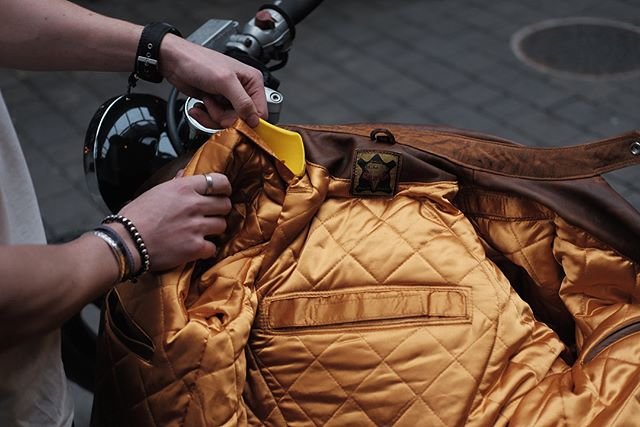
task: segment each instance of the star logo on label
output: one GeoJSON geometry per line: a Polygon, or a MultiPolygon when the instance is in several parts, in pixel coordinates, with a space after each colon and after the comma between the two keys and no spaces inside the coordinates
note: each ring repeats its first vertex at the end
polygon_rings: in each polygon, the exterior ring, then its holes
{"type": "Polygon", "coordinates": [[[395,192],[400,162],[400,156],[398,153],[382,151],[356,150],[352,180],[352,194],[359,196],[392,196],[395,192]]]}

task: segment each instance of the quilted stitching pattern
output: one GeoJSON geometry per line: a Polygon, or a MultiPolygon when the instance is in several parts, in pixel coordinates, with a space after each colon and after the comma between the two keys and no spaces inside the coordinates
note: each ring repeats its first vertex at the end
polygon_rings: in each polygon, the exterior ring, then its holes
{"type": "Polygon", "coordinates": [[[99,381],[98,408],[103,425],[176,426],[259,424],[274,425],[437,425],[554,425],[579,421],[596,425],[615,425],[640,411],[638,378],[640,370],[636,349],[640,334],[633,333],[604,347],[599,345],[631,318],[640,321],[638,267],[536,203],[502,194],[472,190],[478,197],[456,196],[457,186],[450,182],[402,186],[394,199],[356,199],[348,197],[348,182],[331,180],[323,169],[310,165],[303,180],[289,182],[287,194],[268,157],[230,130],[220,136],[221,148],[200,159],[199,168],[231,171],[245,192],[234,206],[233,239],[226,245],[221,261],[191,283],[191,266],[137,286],[121,288],[127,310],[157,345],[152,364],[140,359],[115,338],[107,324],[101,364],[107,367],[99,381]],[[467,302],[445,298],[438,304],[467,304],[459,313],[469,313],[469,317],[451,319],[436,317],[424,323],[410,317],[358,322],[355,315],[338,317],[356,322],[310,327],[279,327],[277,322],[251,324],[260,299],[302,292],[321,296],[330,291],[427,286],[471,289],[467,302]],[[499,268],[484,253],[488,244],[529,274],[521,288],[532,285],[531,296],[545,304],[552,318],[569,313],[579,321],[580,360],[570,369],[558,356],[564,346],[547,326],[538,322],[499,268]],[[241,173],[266,171],[259,180],[248,179],[241,173]],[[108,411],[117,406],[125,412],[108,411]]]}
{"type": "MultiPolygon", "coordinates": [[[[549,212],[528,219],[521,213],[510,217],[491,215],[478,215],[471,202],[465,205],[480,231],[500,252],[525,269],[534,280],[539,292],[537,296],[546,303],[547,315],[557,322],[568,308],[572,310],[570,319],[583,319],[589,323],[577,321],[582,328],[578,334],[578,347],[585,347],[584,337],[589,336],[587,350],[622,325],[639,318],[637,304],[627,304],[628,298],[637,299],[639,277],[637,269],[630,261],[622,259],[606,246],[549,212]],[[568,306],[563,305],[558,295],[562,295],[568,306]],[[560,303],[562,312],[554,310],[560,303]]],[[[558,361],[551,367],[549,376],[523,399],[510,421],[517,425],[527,426],[583,425],[621,425],[634,418],[640,409],[640,403],[633,396],[638,394],[639,363],[634,350],[637,346],[638,334],[633,334],[608,347],[585,365],[577,363],[570,369],[558,361]],[[619,379],[624,379],[625,386],[621,386],[619,379]],[[626,405],[615,405],[624,400],[626,405]]],[[[478,192],[488,198],[497,195],[478,192]]],[[[581,357],[585,357],[587,351],[582,350],[581,357]]]]}
{"type": "MultiPolygon", "coordinates": [[[[301,330],[273,334],[255,330],[249,344],[273,393],[278,413],[273,420],[283,415],[288,424],[343,425],[356,414],[371,425],[414,425],[425,422],[430,425],[450,425],[460,423],[472,405],[476,389],[480,400],[490,394],[487,385],[501,376],[499,371],[484,377],[487,362],[496,358],[502,359],[516,348],[525,353],[536,349],[530,335],[536,326],[531,315],[519,316],[522,322],[505,328],[499,326],[499,317],[527,310],[511,290],[509,284],[485,257],[482,248],[470,223],[444,198],[437,195],[449,193],[456,188],[439,186],[397,198],[372,200],[327,198],[312,221],[303,247],[291,246],[291,253],[299,253],[294,267],[276,287],[271,281],[268,295],[322,291],[367,286],[404,286],[415,284],[471,286],[473,290],[473,324],[393,327],[355,324],[335,331],[301,330]],[[431,198],[420,197],[425,193],[431,194],[431,198]]],[[[548,361],[529,368],[539,376],[562,347],[558,343],[549,347],[544,345],[548,361]]],[[[279,270],[267,271],[268,277],[278,277],[279,270]]],[[[534,386],[531,381],[522,388],[534,386]]],[[[262,402],[248,402],[253,406],[262,402]]]]}
{"type": "Polygon", "coordinates": [[[632,332],[603,347],[598,345],[623,325],[633,325],[640,321],[640,309],[637,302],[640,276],[637,267],[627,260],[621,258],[601,243],[558,218],[554,221],[558,230],[558,237],[554,248],[558,258],[565,267],[566,276],[562,285],[564,298],[578,320],[579,343],[582,349],[578,362],[570,369],[564,369],[555,375],[550,375],[522,401],[512,421],[524,426],[555,426],[561,422],[570,425],[579,420],[579,425],[590,426],[613,425],[633,425],[640,410],[640,402],[637,397],[640,392],[640,332],[632,332]],[[585,357],[594,351],[594,356],[585,357]]]}

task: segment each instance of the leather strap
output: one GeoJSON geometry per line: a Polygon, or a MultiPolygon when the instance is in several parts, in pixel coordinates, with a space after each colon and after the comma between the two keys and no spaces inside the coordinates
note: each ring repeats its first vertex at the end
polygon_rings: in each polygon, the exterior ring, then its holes
{"type": "Polygon", "coordinates": [[[160,72],[159,63],[160,47],[162,40],[166,34],[170,33],[182,37],[181,33],[177,29],[171,25],[166,23],[153,22],[145,26],[141,35],[137,50],[134,68],[134,72],[136,77],[150,82],[159,83],[164,79],[160,72]]]}

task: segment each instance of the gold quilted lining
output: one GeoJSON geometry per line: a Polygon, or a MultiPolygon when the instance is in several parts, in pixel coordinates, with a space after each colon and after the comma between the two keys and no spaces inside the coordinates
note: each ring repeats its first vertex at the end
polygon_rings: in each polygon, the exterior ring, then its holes
{"type": "MultiPolygon", "coordinates": [[[[472,425],[541,425],[573,424],[614,425],[640,410],[636,396],[639,390],[638,333],[633,333],[600,349],[597,345],[631,319],[640,319],[637,301],[640,287],[637,266],[539,205],[505,195],[459,191],[455,182],[400,186],[394,199],[357,199],[348,197],[348,181],[331,179],[323,169],[310,164],[303,179],[283,179],[279,165],[232,129],[216,136],[194,159],[185,173],[194,174],[216,170],[228,173],[245,193],[235,198],[230,230],[218,263],[193,278],[194,264],[157,277],[149,276],[136,285],[120,285],[124,309],[156,344],[152,360],[142,360],[121,344],[106,324],[100,355],[102,369],[96,396],[96,414],[102,425],[168,426],[241,425],[472,425]],[[321,328],[323,315],[310,322],[296,316],[282,324],[301,328],[283,331],[270,330],[269,304],[305,294],[310,307],[318,303],[312,298],[341,294],[358,295],[363,289],[434,294],[443,289],[465,295],[465,321],[448,323],[374,322],[356,327],[348,321],[321,328]],[[526,288],[551,317],[566,316],[577,325],[576,342],[578,351],[598,350],[594,359],[586,363],[582,352],[574,366],[568,366],[558,357],[564,346],[552,329],[537,319],[513,287],[526,288]],[[487,252],[499,254],[526,273],[523,283],[511,283],[487,252]]],[[[344,312],[341,321],[357,318],[357,313],[344,312]]],[[[416,312],[432,314],[428,306],[416,312]]],[[[275,311],[287,311],[286,303],[275,311]]]]}

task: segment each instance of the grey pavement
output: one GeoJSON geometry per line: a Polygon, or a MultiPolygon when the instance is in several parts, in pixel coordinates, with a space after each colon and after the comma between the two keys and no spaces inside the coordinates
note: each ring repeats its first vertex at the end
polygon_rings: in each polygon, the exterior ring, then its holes
{"type": "MultiPolygon", "coordinates": [[[[520,29],[545,20],[572,17],[600,17],[640,26],[640,3],[636,0],[521,0],[457,0],[403,0],[387,1],[327,0],[298,27],[288,66],[274,74],[282,81],[280,89],[285,97],[280,123],[316,123],[391,122],[442,125],[493,134],[526,145],[542,147],[575,145],[640,129],[640,75],[626,78],[592,80],[552,75],[526,65],[517,58],[511,47],[511,38],[520,29]]],[[[82,165],[82,147],[87,124],[100,103],[125,90],[127,75],[83,72],[48,73],[0,70],[0,87],[11,112],[33,176],[48,237],[53,242],[65,241],[96,225],[105,213],[87,191],[82,165]]],[[[244,24],[264,1],[207,0],[169,1],[82,0],[76,2],[96,11],[141,23],[160,20],[171,22],[188,35],[209,18],[234,19],[244,24]]],[[[607,175],[608,180],[635,208],[640,208],[640,168],[634,167],[607,175]]],[[[167,95],[169,88],[165,85],[140,84],[136,91],[167,95]]],[[[86,425],[88,397],[80,397],[77,426],[86,425]]]]}

